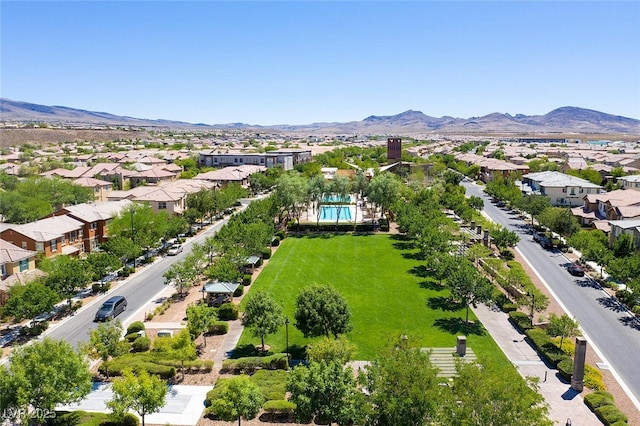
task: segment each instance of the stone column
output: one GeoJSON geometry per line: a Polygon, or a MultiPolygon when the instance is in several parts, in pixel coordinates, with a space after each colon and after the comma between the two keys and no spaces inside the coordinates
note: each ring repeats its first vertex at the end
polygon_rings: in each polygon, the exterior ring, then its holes
{"type": "Polygon", "coordinates": [[[476,225],[475,221],[471,221],[470,225],[470,229],[473,230],[475,229],[476,225]]]}
{"type": "Polygon", "coordinates": [[[577,336],[575,343],[575,349],[573,365],[573,372],[571,380],[571,388],[578,392],[582,392],[584,383],[584,375],[586,354],[587,340],[581,336],[577,336]]]}
{"type": "Polygon", "coordinates": [[[458,356],[462,357],[466,355],[466,336],[457,336],[457,341],[456,352],[458,356]]]}
{"type": "Polygon", "coordinates": [[[489,230],[484,230],[483,240],[483,244],[488,247],[489,247],[489,230]]]}

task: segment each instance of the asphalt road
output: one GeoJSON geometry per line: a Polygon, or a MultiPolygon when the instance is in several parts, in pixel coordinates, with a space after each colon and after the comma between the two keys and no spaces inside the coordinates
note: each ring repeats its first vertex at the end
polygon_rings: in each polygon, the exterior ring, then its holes
{"type": "Polygon", "coordinates": [[[567,311],[578,321],[589,343],[607,364],[640,410],[640,389],[640,322],[624,310],[614,299],[609,297],[594,281],[584,277],[574,277],[567,272],[566,266],[569,262],[559,250],[546,250],[533,240],[530,228],[517,216],[504,209],[499,208],[490,202],[490,198],[475,184],[465,183],[467,194],[483,197],[485,204],[484,210],[491,219],[519,235],[520,241],[516,247],[537,272],[567,311]]]}
{"type": "MultiPolygon", "coordinates": [[[[89,332],[93,329],[97,328],[98,324],[93,322],[95,314],[104,301],[115,295],[123,295],[128,301],[127,309],[116,318],[124,323],[137,311],[155,298],[165,287],[163,275],[171,266],[175,262],[179,262],[190,253],[192,244],[197,243],[202,244],[206,238],[219,230],[229,220],[226,218],[211,225],[203,232],[183,244],[183,252],[175,256],[167,256],[156,262],[143,268],[129,278],[127,282],[119,285],[113,290],[101,297],[95,299],[89,304],[85,306],[72,317],[66,319],[46,333],[47,336],[56,339],[65,340],[77,348],[79,343],[89,339],[89,332]]],[[[244,200],[241,209],[244,209],[251,200],[244,200]]]]}

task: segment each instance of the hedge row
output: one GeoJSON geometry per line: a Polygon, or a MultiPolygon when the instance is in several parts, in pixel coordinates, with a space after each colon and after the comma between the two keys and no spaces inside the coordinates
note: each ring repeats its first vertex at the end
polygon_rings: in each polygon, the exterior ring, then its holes
{"type": "Polygon", "coordinates": [[[184,361],[184,365],[181,361],[172,360],[168,360],[158,361],[159,364],[179,369],[183,366],[186,371],[195,373],[198,372],[210,372],[213,368],[214,362],[211,360],[200,360],[196,359],[198,360],[184,361]]]}
{"type": "Polygon", "coordinates": [[[584,402],[600,419],[605,425],[614,425],[618,426],[627,425],[628,417],[616,407],[614,403],[614,398],[611,393],[604,391],[596,391],[584,396],[584,402]]]}
{"type": "Polygon", "coordinates": [[[287,415],[292,415],[296,407],[296,404],[290,401],[284,400],[269,400],[264,403],[262,407],[264,411],[270,414],[287,415]]]}
{"type": "Polygon", "coordinates": [[[99,367],[99,371],[104,375],[107,371],[107,367],[110,376],[120,376],[124,370],[129,369],[135,372],[145,370],[150,374],[158,375],[163,379],[169,379],[175,376],[176,372],[176,368],[171,366],[163,365],[149,360],[142,357],[130,357],[125,359],[121,357],[104,363],[99,367]]]}
{"type": "Polygon", "coordinates": [[[276,370],[277,369],[287,369],[288,366],[286,354],[274,354],[274,355],[263,357],[247,357],[235,359],[228,359],[223,361],[222,372],[246,373],[250,374],[257,370],[262,369],[276,370]]]}

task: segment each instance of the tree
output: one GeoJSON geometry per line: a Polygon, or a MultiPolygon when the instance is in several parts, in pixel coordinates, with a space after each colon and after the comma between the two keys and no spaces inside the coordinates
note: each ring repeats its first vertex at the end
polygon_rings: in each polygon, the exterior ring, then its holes
{"type": "Polygon", "coordinates": [[[542,225],[559,234],[563,234],[569,236],[569,237],[579,230],[580,226],[578,221],[571,213],[571,209],[560,207],[549,207],[540,213],[538,220],[542,225]]]}
{"type": "Polygon", "coordinates": [[[335,339],[330,339],[326,337],[307,346],[307,357],[310,362],[326,362],[324,363],[336,362],[343,365],[352,360],[357,348],[345,338],[344,334],[335,339]]]}
{"type": "Polygon", "coordinates": [[[331,333],[337,338],[339,334],[344,334],[352,330],[351,319],[351,315],[346,300],[334,289],[327,285],[320,285],[316,284],[306,288],[298,295],[296,303],[297,306],[294,317],[296,322],[296,327],[302,331],[305,337],[309,337],[324,336],[328,337],[331,333]]]}
{"type": "Polygon", "coordinates": [[[194,268],[187,264],[188,263],[183,261],[171,264],[170,268],[163,274],[165,284],[175,286],[178,290],[179,294],[183,296],[184,288],[188,288],[193,287],[196,276],[196,272],[194,268]]]}
{"type": "Polygon", "coordinates": [[[487,302],[491,300],[493,292],[493,286],[487,279],[480,275],[478,271],[467,260],[463,260],[459,268],[454,269],[447,280],[447,286],[450,290],[453,298],[462,302],[466,307],[466,317],[465,322],[468,323],[469,305],[473,305],[475,307],[478,302],[487,302]]]}
{"type": "Polygon", "coordinates": [[[12,353],[11,361],[7,366],[0,366],[0,413],[23,414],[22,423],[29,424],[32,416],[39,421],[43,421],[49,412],[53,416],[56,405],[77,402],[90,393],[92,387],[91,376],[88,365],[83,356],[77,353],[67,342],[44,338],[44,340],[18,348],[12,353]]]}
{"type": "Polygon", "coordinates": [[[370,365],[365,368],[365,372],[360,378],[363,386],[369,391],[368,403],[371,415],[367,423],[371,425],[426,425],[437,421],[438,408],[443,399],[440,381],[437,376],[437,370],[430,362],[429,355],[415,348],[406,347],[404,342],[388,350],[376,357],[370,365]]]}
{"type": "Polygon", "coordinates": [[[127,342],[121,339],[123,332],[121,321],[117,320],[104,324],[100,324],[97,328],[90,331],[89,336],[89,341],[80,346],[81,351],[88,355],[91,359],[101,359],[105,366],[105,371],[107,378],[109,377],[108,370],[108,364],[106,364],[110,357],[117,357],[127,352],[129,348],[127,342]]]}
{"type": "Polygon", "coordinates": [[[613,253],[614,257],[618,258],[622,258],[627,257],[635,253],[636,249],[633,239],[628,233],[623,233],[617,237],[613,245],[613,253]]]}
{"type": "Polygon", "coordinates": [[[246,327],[250,328],[253,336],[261,338],[262,349],[264,352],[265,345],[264,340],[267,335],[276,333],[279,328],[284,322],[282,308],[271,296],[264,292],[259,291],[249,295],[247,302],[244,308],[244,313],[242,319],[242,325],[246,327]]]}
{"type": "Polygon", "coordinates": [[[173,356],[181,362],[181,370],[183,381],[185,376],[184,369],[184,362],[188,360],[194,360],[197,356],[197,351],[194,343],[191,338],[190,331],[187,329],[182,329],[173,339],[171,343],[171,351],[173,356]]]}
{"type": "Polygon", "coordinates": [[[121,265],[121,264],[117,256],[111,253],[101,252],[90,253],[84,260],[90,268],[92,276],[91,277],[94,282],[102,279],[109,273],[118,269],[121,265]]]}
{"type": "Polygon", "coordinates": [[[342,364],[333,361],[328,363],[322,362],[310,362],[308,366],[298,365],[293,369],[287,382],[287,391],[291,393],[290,400],[296,404],[295,412],[299,421],[306,422],[316,417],[316,421],[343,424],[352,424],[359,419],[358,405],[358,399],[361,394],[358,390],[353,371],[350,367],[344,368],[342,364]]]}
{"type": "Polygon", "coordinates": [[[201,303],[188,306],[186,312],[187,322],[187,326],[192,338],[195,339],[201,334],[205,333],[203,336],[205,347],[206,345],[206,333],[210,327],[217,319],[217,313],[216,309],[208,306],[205,304],[201,303]]]}
{"type": "Polygon", "coordinates": [[[288,173],[283,175],[278,179],[278,183],[275,192],[275,197],[279,200],[279,204],[282,208],[279,217],[279,224],[285,219],[288,220],[292,218],[299,221],[299,214],[303,204],[306,202],[308,192],[308,181],[296,172],[294,173],[288,173]]]}
{"type": "Polygon", "coordinates": [[[392,204],[396,201],[399,191],[400,183],[394,175],[390,173],[381,173],[373,177],[370,182],[367,191],[369,200],[377,205],[381,208],[381,213],[382,217],[385,217],[385,213],[392,204]]]}
{"type": "Polygon", "coordinates": [[[225,253],[223,256],[215,258],[212,265],[207,268],[204,272],[205,276],[209,279],[225,282],[237,282],[242,275],[237,264],[231,257],[231,255],[225,253]]]}
{"type": "Polygon", "coordinates": [[[446,388],[448,394],[446,400],[441,403],[442,409],[439,414],[438,421],[442,424],[462,424],[471,426],[500,425],[546,426],[554,424],[547,416],[549,409],[543,397],[538,391],[538,385],[539,379],[530,377],[524,380],[512,371],[507,372],[492,365],[481,365],[474,363],[458,363],[457,368],[457,375],[452,386],[446,388]]]}
{"type": "Polygon", "coordinates": [[[484,206],[484,202],[482,198],[477,196],[470,196],[467,201],[467,204],[474,209],[480,211],[482,210],[484,206]]]}
{"type": "Polygon", "coordinates": [[[551,203],[549,197],[542,195],[526,195],[519,199],[519,202],[515,205],[519,208],[527,212],[531,215],[531,220],[533,225],[534,218],[541,214],[546,208],[551,207],[551,203]]]}
{"type": "Polygon", "coordinates": [[[78,291],[86,287],[91,279],[90,272],[87,268],[85,262],[82,260],[64,255],[60,255],[55,257],[52,261],[51,268],[48,275],[45,280],[46,285],[55,290],[62,296],[67,297],[70,308],[72,303],[71,297],[78,291]]]}
{"type": "Polygon", "coordinates": [[[167,393],[167,386],[158,376],[150,375],[145,369],[141,369],[137,376],[130,370],[124,370],[121,378],[115,379],[112,385],[113,395],[113,399],[106,403],[107,407],[110,408],[117,417],[122,417],[131,408],[140,415],[142,419],[142,425],[145,426],[145,416],[156,412],[165,405],[165,397],[167,393]]]}
{"type": "Polygon", "coordinates": [[[238,425],[241,426],[241,418],[252,419],[257,415],[261,408],[264,398],[259,387],[250,380],[245,374],[225,380],[223,387],[216,399],[212,401],[212,405],[210,411],[216,416],[226,421],[238,420],[238,425]]]}
{"type": "Polygon", "coordinates": [[[518,243],[520,239],[516,233],[512,231],[510,231],[504,227],[499,227],[501,228],[491,233],[494,243],[499,249],[503,249],[509,247],[514,247],[518,243]]]}
{"type": "Polygon", "coordinates": [[[6,304],[3,308],[3,315],[14,316],[14,321],[18,322],[25,318],[32,318],[42,313],[51,311],[60,298],[56,292],[39,281],[33,281],[24,285],[17,285],[10,287],[8,300],[6,304]]]}
{"type": "Polygon", "coordinates": [[[563,316],[558,316],[554,313],[551,313],[549,317],[549,323],[546,330],[547,334],[553,337],[561,337],[560,346],[562,348],[563,338],[568,337],[575,336],[579,331],[579,326],[578,322],[566,314],[561,315],[563,316]]]}

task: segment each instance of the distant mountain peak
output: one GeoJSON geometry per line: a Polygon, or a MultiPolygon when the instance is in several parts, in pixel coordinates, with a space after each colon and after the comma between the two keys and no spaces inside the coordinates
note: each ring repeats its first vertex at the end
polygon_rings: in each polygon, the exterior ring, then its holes
{"type": "Polygon", "coordinates": [[[564,106],[553,110],[544,115],[529,116],[522,114],[513,115],[496,112],[479,117],[461,118],[446,116],[438,118],[429,116],[420,111],[410,109],[398,114],[389,116],[380,116],[372,115],[362,120],[345,123],[314,123],[307,125],[284,125],[270,126],[250,125],[239,123],[209,125],[201,123],[196,124],[167,120],[155,120],[118,116],[103,112],[94,112],[60,106],[46,106],[0,98],[0,120],[8,122],[47,122],[53,124],[74,124],[176,128],[227,128],[253,130],[268,130],[286,132],[295,132],[335,134],[422,134],[434,132],[451,133],[459,132],[496,133],[568,132],[575,133],[614,133],[640,135],[640,120],[608,114],[589,109],[572,106],[564,106]]]}

